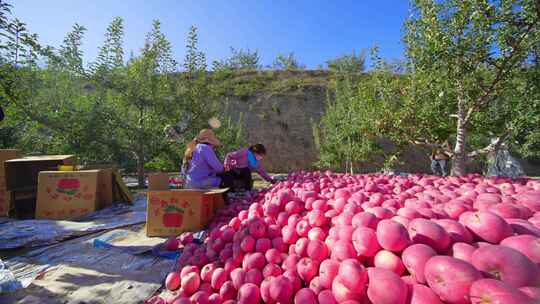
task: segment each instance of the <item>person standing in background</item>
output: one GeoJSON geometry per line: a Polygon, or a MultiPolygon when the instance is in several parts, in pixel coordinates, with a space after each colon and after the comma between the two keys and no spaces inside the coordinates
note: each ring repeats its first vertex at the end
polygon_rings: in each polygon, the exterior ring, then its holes
{"type": "Polygon", "coordinates": [[[431,157],[431,169],[434,175],[448,176],[447,168],[450,159],[450,155],[447,151],[449,148],[449,144],[447,140],[443,145],[439,144],[432,150],[431,157]]]}

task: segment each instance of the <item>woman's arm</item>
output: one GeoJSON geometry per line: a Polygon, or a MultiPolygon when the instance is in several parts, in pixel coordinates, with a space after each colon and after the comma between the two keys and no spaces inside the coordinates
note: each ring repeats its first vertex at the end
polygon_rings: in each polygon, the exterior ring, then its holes
{"type": "Polygon", "coordinates": [[[259,161],[258,168],[256,168],[256,172],[266,181],[271,183],[275,183],[276,182],[273,178],[269,176],[265,170],[260,162],[259,161]]]}

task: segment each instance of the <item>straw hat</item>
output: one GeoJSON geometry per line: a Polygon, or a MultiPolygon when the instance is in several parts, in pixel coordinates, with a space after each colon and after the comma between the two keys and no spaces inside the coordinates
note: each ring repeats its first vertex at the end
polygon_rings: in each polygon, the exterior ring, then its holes
{"type": "Polygon", "coordinates": [[[213,146],[217,146],[221,145],[221,144],[219,140],[211,129],[202,129],[199,133],[195,139],[197,141],[201,143],[207,143],[213,146]]]}

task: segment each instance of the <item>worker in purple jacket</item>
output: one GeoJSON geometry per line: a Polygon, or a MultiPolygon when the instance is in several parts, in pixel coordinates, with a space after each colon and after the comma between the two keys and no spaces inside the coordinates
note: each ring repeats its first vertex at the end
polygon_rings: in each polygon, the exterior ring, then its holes
{"type": "Polygon", "coordinates": [[[225,158],[224,165],[226,173],[222,175],[223,180],[221,185],[224,187],[231,188],[233,191],[243,187],[246,190],[250,190],[253,188],[252,171],[257,172],[265,181],[272,183],[276,182],[273,178],[268,175],[262,166],[261,161],[266,154],[266,148],[261,144],[256,144],[246,148],[228,153],[225,158]]]}
{"type": "Polygon", "coordinates": [[[216,188],[221,185],[222,181],[218,175],[223,173],[224,169],[223,165],[216,155],[214,148],[220,145],[220,142],[211,129],[203,129],[195,139],[187,145],[182,166],[182,172],[186,178],[186,187],[200,189],[216,188]]]}

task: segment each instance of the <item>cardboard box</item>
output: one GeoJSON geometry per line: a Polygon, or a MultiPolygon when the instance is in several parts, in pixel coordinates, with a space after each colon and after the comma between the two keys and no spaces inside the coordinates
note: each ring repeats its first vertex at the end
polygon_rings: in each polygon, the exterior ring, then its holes
{"type": "Polygon", "coordinates": [[[112,205],[114,201],[113,200],[113,168],[105,168],[103,169],[99,169],[98,178],[98,188],[97,192],[98,200],[98,209],[106,208],[112,205]]]}
{"type": "Polygon", "coordinates": [[[6,160],[15,159],[19,157],[19,150],[13,149],[0,149],[0,178],[4,179],[3,178],[5,175],[4,163],[6,160]]]}
{"type": "Polygon", "coordinates": [[[176,236],[186,231],[198,231],[204,228],[209,222],[213,216],[214,211],[213,204],[216,196],[221,196],[226,189],[220,189],[213,191],[189,189],[181,189],[183,190],[153,191],[148,191],[147,223],[146,228],[147,232],[147,236],[176,236]]]}
{"type": "Polygon", "coordinates": [[[70,172],[50,171],[43,171],[39,173],[38,182],[38,190],[35,217],[38,219],[69,219],[78,217],[95,211],[98,207],[98,182],[99,170],[89,170],[85,171],[74,171],[70,172]]]}
{"type": "Polygon", "coordinates": [[[10,191],[15,191],[22,188],[28,189],[32,187],[37,189],[39,171],[56,171],[59,165],[75,165],[77,160],[74,155],[45,155],[43,156],[33,156],[9,160],[5,162],[6,181],[7,189],[10,191]]]}
{"type": "Polygon", "coordinates": [[[169,175],[166,173],[150,173],[152,174],[148,174],[148,191],[164,191],[169,189],[169,175]]]}
{"type": "Polygon", "coordinates": [[[11,198],[11,194],[8,190],[7,192],[5,182],[1,177],[0,180],[0,217],[3,217],[8,216],[10,205],[11,198]]]}
{"type": "Polygon", "coordinates": [[[206,192],[209,194],[212,194],[213,200],[213,212],[214,214],[220,209],[225,207],[225,202],[223,194],[230,188],[226,188],[224,189],[214,189],[210,191],[206,192]]]}

